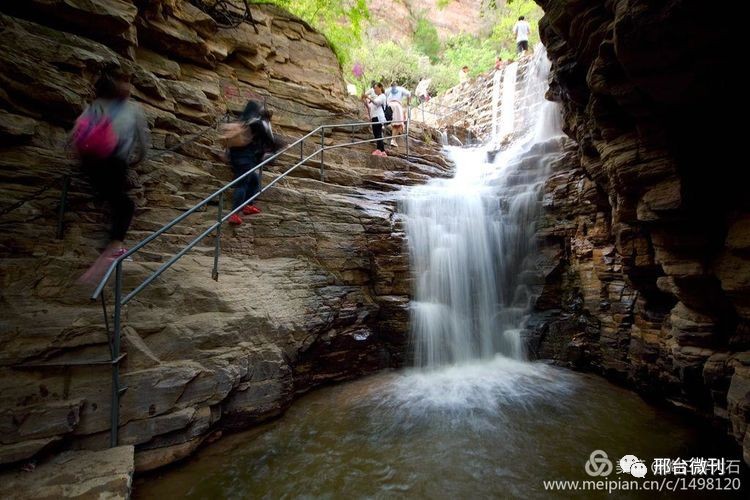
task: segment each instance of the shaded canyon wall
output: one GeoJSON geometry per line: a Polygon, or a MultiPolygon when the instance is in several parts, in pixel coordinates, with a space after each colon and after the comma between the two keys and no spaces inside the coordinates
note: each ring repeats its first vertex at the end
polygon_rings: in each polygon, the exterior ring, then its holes
{"type": "Polygon", "coordinates": [[[736,149],[727,115],[739,94],[731,91],[727,74],[732,67],[729,55],[728,26],[708,20],[700,2],[684,1],[650,2],[639,0],[587,1],[537,0],[546,12],[539,29],[554,68],[549,97],[563,103],[565,131],[577,144],[546,184],[544,200],[545,214],[540,233],[545,255],[552,261],[533,321],[532,347],[535,355],[599,372],[723,422],[730,433],[744,449],[745,460],[750,463],[750,243],[750,214],[746,195],[742,196],[741,168],[736,163],[736,149]]]}

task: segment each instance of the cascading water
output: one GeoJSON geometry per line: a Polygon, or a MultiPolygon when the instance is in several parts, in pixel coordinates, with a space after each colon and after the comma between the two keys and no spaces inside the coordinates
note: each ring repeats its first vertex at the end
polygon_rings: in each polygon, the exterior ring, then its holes
{"type": "Polygon", "coordinates": [[[561,141],[560,112],[556,105],[543,101],[549,68],[544,50],[540,47],[518,81],[519,63],[511,63],[503,72],[502,108],[494,144],[513,134],[511,142],[496,155],[492,164],[487,161],[487,148],[448,150],[456,166],[456,174],[452,179],[435,181],[412,189],[404,202],[412,268],[415,275],[415,286],[412,313],[412,339],[417,366],[430,368],[492,358],[498,353],[517,360],[524,359],[521,331],[533,297],[531,286],[539,279],[534,268],[534,245],[535,225],[541,206],[541,190],[548,173],[548,164],[556,157],[561,141]]]}
{"type": "Polygon", "coordinates": [[[493,137],[494,142],[498,142],[513,133],[514,129],[514,121],[516,108],[515,105],[516,81],[518,66],[518,62],[513,62],[506,66],[503,72],[502,104],[498,129],[493,137]]]}
{"type": "Polygon", "coordinates": [[[492,106],[491,135],[493,138],[497,136],[498,132],[498,114],[500,107],[500,90],[502,78],[502,71],[496,70],[493,76],[492,101],[492,106]]]}

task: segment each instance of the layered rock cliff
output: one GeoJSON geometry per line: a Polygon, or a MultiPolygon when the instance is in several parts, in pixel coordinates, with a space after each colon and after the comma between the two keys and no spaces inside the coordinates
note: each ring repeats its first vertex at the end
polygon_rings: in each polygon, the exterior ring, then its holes
{"type": "Polygon", "coordinates": [[[544,251],[557,259],[537,306],[535,341],[536,355],[595,370],[724,422],[731,435],[744,447],[745,460],[750,463],[750,268],[750,218],[747,196],[741,196],[740,172],[729,159],[735,147],[726,118],[731,91],[726,74],[730,65],[728,28],[705,18],[702,3],[689,1],[650,2],[643,0],[585,1],[537,0],[546,12],[539,29],[554,68],[549,96],[563,104],[566,133],[578,143],[565,164],[552,175],[545,189],[544,251]]]}
{"type": "MultiPolygon", "coordinates": [[[[189,2],[109,0],[27,1],[0,4],[0,177],[2,184],[0,263],[0,464],[26,460],[50,448],[100,449],[108,445],[110,402],[110,365],[70,367],[65,364],[110,358],[101,307],[87,299],[92,289],[74,284],[106,241],[106,217],[65,148],[67,131],[92,95],[92,86],[101,67],[115,65],[132,74],[133,96],[145,108],[153,143],[152,157],[134,169],[132,194],[138,204],[129,243],[148,235],[232,178],[216,144],[215,122],[227,112],[238,111],[249,97],[263,99],[274,112],[274,129],[283,139],[298,137],[320,124],[364,120],[360,105],[346,95],[339,65],[325,38],[302,21],[271,5],[252,5],[254,22],[225,27],[189,2]],[[56,238],[62,179],[72,173],[60,239],[56,238]]],[[[137,470],[150,469],[184,457],[217,430],[246,426],[281,413],[296,394],[324,382],[339,380],[401,363],[408,318],[409,272],[401,228],[390,193],[399,186],[449,174],[450,168],[440,157],[436,141],[413,141],[411,163],[397,150],[387,159],[370,156],[371,146],[325,151],[325,182],[316,158],[260,198],[263,212],[235,230],[223,230],[219,282],[210,280],[214,240],[210,237],[129,304],[124,312],[122,380],[127,389],[120,402],[120,445],[135,445],[137,470]]],[[[130,290],[215,218],[215,204],[172,230],[124,265],[125,289],[130,290]]],[[[267,184],[303,154],[313,152],[319,137],[286,155],[263,173],[267,184]]],[[[327,144],[372,137],[367,127],[339,130],[324,137],[327,144]]],[[[430,131],[419,131],[417,136],[428,140],[430,131]]]]}

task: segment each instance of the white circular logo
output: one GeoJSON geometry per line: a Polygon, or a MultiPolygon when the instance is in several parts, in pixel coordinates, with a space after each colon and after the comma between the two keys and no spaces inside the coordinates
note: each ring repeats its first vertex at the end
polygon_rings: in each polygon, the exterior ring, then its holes
{"type": "Polygon", "coordinates": [[[639,462],[639,459],[634,455],[625,455],[619,460],[619,464],[621,472],[630,474],[632,465],[639,462]]]}
{"type": "Polygon", "coordinates": [[[613,466],[612,462],[610,461],[606,452],[602,450],[594,450],[585,464],[585,470],[588,475],[593,476],[607,476],[612,472],[613,466]]]}
{"type": "Polygon", "coordinates": [[[648,470],[647,466],[642,462],[637,462],[632,465],[630,472],[634,477],[641,478],[645,477],[648,470]]]}

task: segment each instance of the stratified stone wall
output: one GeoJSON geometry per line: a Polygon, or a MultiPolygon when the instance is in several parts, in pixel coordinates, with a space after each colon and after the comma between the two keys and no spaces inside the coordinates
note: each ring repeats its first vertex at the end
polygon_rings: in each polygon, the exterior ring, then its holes
{"type": "Polygon", "coordinates": [[[747,426],[750,404],[750,216],[734,154],[736,147],[726,126],[732,100],[740,96],[731,92],[726,70],[730,67],[728,29],[705,18],[704,3],[688,1],[651,2],[640,0],[593,1],[537,0],[547,13],[540,23],[540,32],[554,66],[550,95],[563,104],[566,133],[578,143],[577,151],[570,151],[568,167],[555,172],[546,185],[543,237],[549,253],[559,255],[559,265],[548,275],[548,294],[539,302],[537,354],[601,372],[725,422],[730,434],[744,447],[746,461],[750,462],[750,437],[747,426]]]}
{"type": "MultiPolygon", "coordinates": [[[[225,29],[189,2],[108,0],[25,1],[0,4],[0,309],[0,464],[25,460],[48,448],[103,448],[109,445],[110,367],[21,368],[28,363],[58,363],[110,357],[101,308],[87,299],[92,290],[75,283],[106,242],[106,218],[65,147],[67,132],[93,93],[93,84],[101,67],[116,64],[133,74],[134,97],[145,110],[155,150],[168,148],[197,135],[197,139],[172,153],[160,154],[134,168],[132,194],[138,206],[128,243],[139,241],[232,178],[216,142],[214,121],[228,111],[238,111],[249,97],[263,98],[274,111],[274,130],[284,139],[298,137],[321,124],[360,120],[361,105],[347,96],[338,62],[324,37],[302,21],[271,5],[252,5],[255,23],[225,29]],[[62,240],[55,237],[62,175],[73,173],[62,240]]],[[[296,394],[324,382],[343,379],[404,362],[410,288],[407,256],[391,190],[450,172],[433,137],[430,144],[414,140],[411,151],[421,156],[410,163],[403,160],[404,144],[388,158],[372,157],[372,146],[326,151],[323,183],[315,160],[262,196],[259,205],[264,211],[237,229],[224,228],[219,282],[211,281],[213,238],[189,254],[128,305],[124,312],[122,382],[127,388],[120,405],[120,444],[135,446],[137,469],[151,469],[189,455],[206,437],[221,429],[242,427],[282,413],[296,394]]],[[[211,205],[125,263],[125,290],[130,290],[215,218],[216,206],[211,205]]],[[[299,153],[297,149],[264,171],[266,184],[290,166],[299,153]]],[[[347,128],[325,138],[327,143],[372,137],[368,126],[352,133],[347,128]]],[[[320,138],[304,145],[305,155],[313,151],[320,138]]],[[[419,130],[417,136],[427,140],[431,132],[419,130]]]]}

